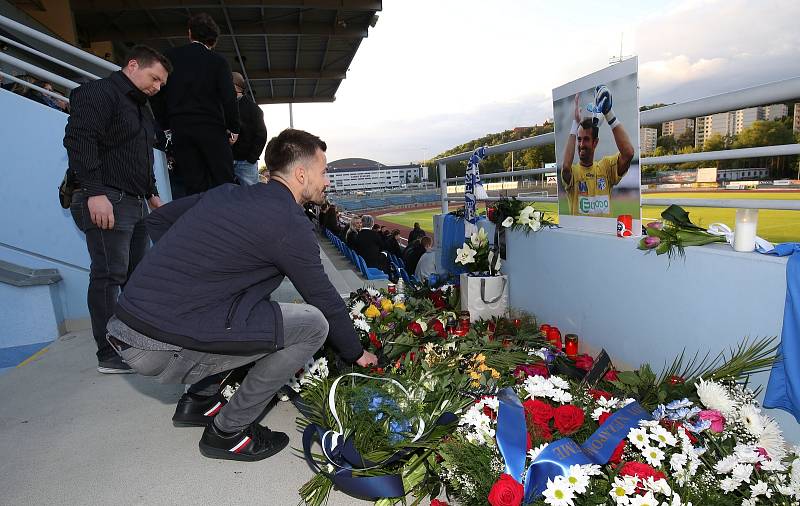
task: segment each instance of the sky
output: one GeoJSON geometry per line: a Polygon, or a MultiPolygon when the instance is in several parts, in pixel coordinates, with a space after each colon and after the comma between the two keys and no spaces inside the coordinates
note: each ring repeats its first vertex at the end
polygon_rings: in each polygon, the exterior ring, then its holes
{"type": "MultiPolygon", "coordinates": [[[[484,135],[517,127],[539,124],[552,117],[552,89],[609,65],[609,57],[622,56],[639,56],[640,105],[690,100],[774,81],[800,76],[800,0],[718,0],[582,2],[567,0],[384,0],[377,24],[364,39],[332,103],[293,104],[294,126],[318,135],[328,143],[328,161],[358,156],[387,164],[401,164],[426,160],[452,147],[484,135]]],[[[285,104],[263,106],[270,137],[289,127],[289,107],[285,104]]]]}

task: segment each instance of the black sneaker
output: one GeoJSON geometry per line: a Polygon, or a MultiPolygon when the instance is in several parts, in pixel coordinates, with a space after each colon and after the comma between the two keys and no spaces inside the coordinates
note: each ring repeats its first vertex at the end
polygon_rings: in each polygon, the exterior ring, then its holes
{"type": "Polygon", "coordinates": [[[214,417],[227,402],[221,395],[217,394],[210,396],[199,396],[189,393],[185,393],[178,401],[175,412],[172,418],[173,425],[177,427],[204,427],[210,423],[214,417]]]}
{"type": "Polygon", "coordinates": [[[108,374],[130,374],[135,372],[119,355],[114,355],[102,360],[98,360],[98,367],[97,369],[99,373],[108,374]]]}
{"type": "Polygon", "coordinates": [[[244,461],[258,461],[269,457],[279,452],[288,445],[289,438],[285,433],[273,431],[256,423],[252,424],[243,430],[235,433],[224,433],[215,427],[215,423],[210,423],[206,428],[199,443],[200,452],[206,457],[211,458],[244,461]]]}

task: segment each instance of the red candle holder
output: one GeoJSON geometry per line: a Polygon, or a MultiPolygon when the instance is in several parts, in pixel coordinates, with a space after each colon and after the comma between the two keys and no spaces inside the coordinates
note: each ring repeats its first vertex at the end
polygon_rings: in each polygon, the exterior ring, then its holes
{"type": "Polygon", "coordinates": [[[522,323],[521,319],[515,319],[513,320],[513,324],[516,328],[520,328],[522,323]]]}
{"type": "Polygon", "coordinates": [[[542,324],[540,327],[540,332],[546,336],[548,331],[551,327],[549,324],[542,324]]]}
{"type": "Polygon", "coordinates": [[[387,290],[388,294],[393,295],[397,293],[396,285],[392,283],[389,283],[387,286],[387,290]]]}
{"type": "Polygon", "coordinates": [[[550,327],[547,331],[546,335],[549,342],[560,352],[563,348],[561,335],[560,330],[556,327],[550,327]]]}
{"type": "Polygon", "coordinates": [[[469,311],[460,311],[459,316],[458,329],[466,334],[470,329],[471,324],[470,319],[470,315],[469,311]]]}
{"type": "Polygon", "coordinates": [[[577,357],[578,353],[579,341],[577,334],[567,334],[565,337],[565,352],[568,357],[573,358],[577,357]]]}

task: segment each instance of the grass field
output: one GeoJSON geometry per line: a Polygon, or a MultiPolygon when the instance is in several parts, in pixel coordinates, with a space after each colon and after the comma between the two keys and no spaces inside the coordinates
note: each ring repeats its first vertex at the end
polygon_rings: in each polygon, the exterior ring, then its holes
{"type": "MultiPolygon", "coordinates": [[[[774,243],[794,241],[800,241],[800,211],[760,210],[758,220],[758,235],[774,243]]],[[[700,198],[717,199],[722,198],[800,200],[800,192],[743,192],[739,193],[705,192],[685,193],[647,193],[646,197],[679,199],[700,198]]],[[[419,222],[422,228],[428,231],[433,231],[433,216],[440,213],[440,208],[415,210],[400,213],[390,213],[377,216],[382,220],[411,227],[414,222],[419,222]]],[[[686,207],[693,222],[704,227],[716,222],[724,223],[733,228],[735,220],[735,209],[719,208],[686,207]]],[[[659,219],[663,207],[643,206],[642,211],[644,220],[659,219]]],[[[540,203],[535,206],[554,215],[557,211],[557,203],[540,203]]],[[[480,212],[483,212],[483,206],[479,206],[480,212]]]]}

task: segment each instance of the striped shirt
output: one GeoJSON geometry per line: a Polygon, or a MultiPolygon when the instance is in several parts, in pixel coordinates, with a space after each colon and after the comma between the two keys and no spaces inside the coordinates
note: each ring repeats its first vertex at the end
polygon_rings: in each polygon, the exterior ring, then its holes
{"type": "Polygon", "coordinates": [[[75,173],[81,187],[88,196],[104,195],[108,190],[118,190],[133,195],[147,197],[158,194],[153,170],[155,137],[155,122],[147,102],[147,95],[140,91],[120,70],[106,78],[84,84],[74,90],[71,94],[71,111],[65,131],[63,143],[67,151],[69,166],[75,173]]]}

